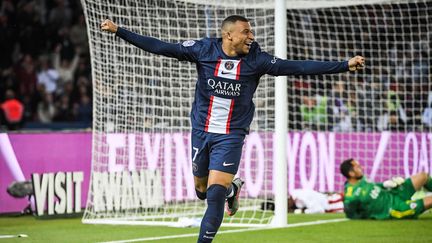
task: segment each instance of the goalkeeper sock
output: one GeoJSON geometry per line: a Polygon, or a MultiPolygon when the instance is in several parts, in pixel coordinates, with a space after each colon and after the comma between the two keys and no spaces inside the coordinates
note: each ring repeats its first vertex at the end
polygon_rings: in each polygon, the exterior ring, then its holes
{"type": "Polygon", "coordinates": [[[215,236],[221,224],[223,219],[225,200],[225,195],[227,190],[223,185],[213,184],[208,188],[207,193],[207,202],[208,206],[204,216],[201,223],[200,233],[199,235],[198,242],[211,242],[215,236]]]}
{"type": "Polygon", "coordinates": [[[428,178],[426,184],[425,183],[424,188],[430,192],[432,192],[432,177],[428,175],[428,178]]]}

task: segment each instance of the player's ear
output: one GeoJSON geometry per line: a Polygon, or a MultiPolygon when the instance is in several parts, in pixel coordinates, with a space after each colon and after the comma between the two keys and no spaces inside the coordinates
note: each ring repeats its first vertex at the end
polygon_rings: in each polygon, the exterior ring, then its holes
{"type": "Polygon", "coordinates": [[[222,33],[222,37],[226,39],[231,40],[232,38],[230,31],[224,30],[223,28],[222,33]]]}
{"type": "Polygon", "coordinates": [[[227,31],[226,34],[228,39],[231,40],[232,40],[232,36],[230,31],[227,31]]]}

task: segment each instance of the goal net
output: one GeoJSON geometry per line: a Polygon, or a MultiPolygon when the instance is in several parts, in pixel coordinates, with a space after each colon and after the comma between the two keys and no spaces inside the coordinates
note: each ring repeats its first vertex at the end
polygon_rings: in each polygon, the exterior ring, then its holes
{"type": "MultiPolygon", "coordinates": [[[[206,207],[205,202],[196,199],[193,181],[190,145],[190,109],[194,95],[196,72],[193,64],[147,53],[108,33],[100,31],[100,22],[108,17],[119,25],[137,33],[174,43],[206,37],[219,37],[220,24],[225,17],[234,14],[244,15],[251,20],[256,40],[264,51],[274,54],[274,1],[244,0],[237,1],[153,0],[139,1],[117,0],[82,0],[87,23],[90,45],[93,81],[93,136],[92,175],[83,223],[171,225],[194,224],[194,220],[202,217],[206,207]]],[[[431,1],[309,1],[287,1],[287,27],[288,59],[347,60],[357,54],[366,56],[367,68],[362,72],[318,76],[288,77],[289,132],[287,136],[288,189],[308,188],[323,192],[343,190],[343,179],[337,171],[342,159],[353,157],[360,160],[370,178],[377,181],[396,175],[406,176],[420,170],[430,171],[432,164],[432,136],[430,132],[432,112],[423,116],[432,105],[431,86],[431,1]]],[[[244,145],[242,159],[238,175],[246,181],[240,197],[240,211],[233,217],[224,217],[223,226],[260,226],[269,224],[274,216],[271,207],[261,207],[273,199],[277,189],[273,186],[274,83],[274,77],[263,76],[254,97],[256,107],[254,120],[244,145]]]]}
{"type": "Polygon", "coordinates": [[[289,191],[298,188],[312,188],[319,191],[343,191],[344,178],[339,171],[339,165],[344,159],[355,158],[360,162],[369,180],[379,182],[395,176],[407,177],[420,171],[432,172],[431,104],[432,100],[431,51],[431,23],[432,1],[363,1],[359,2],[343,1],[301,1],[296,4],[300,8],[287,11],[288,39],[288,59],[346,60],[355,55],[363,55],[366,59],[366,69],[359,72],[334,75],[299,77],[288,77],[289,134],[288,139],[288,183],[289,191]]]}
{"type": "MultiPolygon", "coordinates": [[[[167,225],[181,225],[183,221],[191,222],[202,217],[206,206],[204,202],[197,199],[193,182],[190,143],[190,113],[197,76],[194,64],[147,53],[110,34],[100,31],[100,22],[107,18],[132,31],[173,43],[210,37],[218,37],[221,22],[227,16],[237,14],[253,19],[257,40],[262,47],[273,52],[273,11],[271,1],[209,1],[206,6],[197,1],[87,1],[82,2],[85,10],[90,41],[94,90],[94,115],[93,140],[92,176],[84,222],[167,225]]],[[[225,217],[224,225],[264,225],[270,222],[273,212],[258,209],[262,202],[272,195],[271,186],[271,151],[271,132],[273,125],[272,94],[274,85],[270,77],[265,77],[256,93],[257,117],[252,127],[253,132],[244,148],[242,163],[238,176],[247,180],[241,195],[241,210],[233,217],[225,217]]]]}

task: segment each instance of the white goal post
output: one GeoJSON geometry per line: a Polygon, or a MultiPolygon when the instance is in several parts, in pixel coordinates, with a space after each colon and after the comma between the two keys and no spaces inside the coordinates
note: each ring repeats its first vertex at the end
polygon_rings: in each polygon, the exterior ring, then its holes
{"type": "Polygon", "coordinates": [[[343,179],[339,173],[339,164],[344,159],[352,157],[361,160],[370,179],[380,181],[394,175],[406,176],[420,170],[432,171],[432,115],[429,122],[425,111],[430,107],[432,114],[431,73],[432,0],[399,1],[387,0],[342,1],[307,0],[301,1],[233,0],[147,0],[143,1],[121,0],[81,0],[87,24],[91,57],[93,86],[93,126],[92,175],[83,223],[134,224],[180,226],[187,218],[191,224],[202,217],[206,203],[196,198],[193,184],[191,156],[189,111],[194,95],[196,72],[193,64],[147,53],[100,29],[100,22],[107,18],[132,31],[173,43],[210,37],[219,37],[220,24],[225,17],[234,14],[243,15],[251,20],[256,40],[264,51],[289,59],[343,61],[357,55],[365,55],[367,66],[363,72],[318,76],[262,77],[254,98],[256,108],[250,134],[246,139],[238,176],[246,180],[240,203],[240,211],[233,217],[224,217],[223,226],[282,226],[287,223],[286,210],[287,191],[298,188],[308,188],[323,192],[343,190],[343,179]],[[276,205],[275,211],[264,206],[273,200],[276,205]]]}

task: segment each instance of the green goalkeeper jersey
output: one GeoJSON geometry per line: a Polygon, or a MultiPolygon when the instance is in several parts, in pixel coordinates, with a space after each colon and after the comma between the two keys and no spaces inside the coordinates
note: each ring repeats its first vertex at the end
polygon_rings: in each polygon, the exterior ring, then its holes
{"type": "Polygon", "coordinates": [[[355,219],[386,219],[390,218],[390,211],[393,201],[393,196],[389,190],[384,189],[381,183],[374,183],[368,182],[364,177],[360,181],[355,184],[346,183],[344,193],[344,210],[348,218],[355,219]]]}

